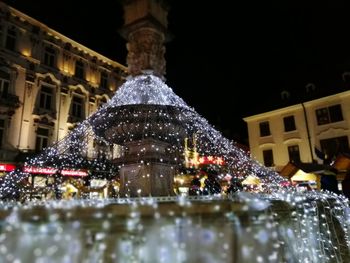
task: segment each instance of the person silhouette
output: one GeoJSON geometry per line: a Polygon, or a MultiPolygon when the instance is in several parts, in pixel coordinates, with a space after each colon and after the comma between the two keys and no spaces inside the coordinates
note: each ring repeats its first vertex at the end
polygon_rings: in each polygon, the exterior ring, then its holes
{"type": "Polygon", "coordinates": [[[198,177],[194,177],[196,178],[193,178],[191,182],[189,191],[189,195],[193,196],[197,195],[201,195],[202,194],[201,185],[200,179],[198,177]]]}

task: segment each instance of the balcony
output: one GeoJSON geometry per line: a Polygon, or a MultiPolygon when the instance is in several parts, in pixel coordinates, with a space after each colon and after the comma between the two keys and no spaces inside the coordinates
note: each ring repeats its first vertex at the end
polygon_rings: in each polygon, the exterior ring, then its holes
{"type": "Polygon", "coordinates": [[[46,115],[51,118],[55,120],[57,119],[57,114],[56,110],[52,109],[48,109],[37,107],[35,107],[33,111],[33,114],[38,116],[42,116],[46,115]]]}
{"type": "Polygon", "coordinates": [[[20,106],[20,102],[19,97],[13,94],[7,93],[0,93],[0,105],[3,106],[14,109],[18,108],[20,106]]]}
{"type": "Polygon", "coordinates": [[[0,93],[0,114],[4,114],[10,116],[10,117],[14,114],[16,109],[19,107],[21,103],[20,102],[19,97],[13,94],[5,93],[0,93]]]}

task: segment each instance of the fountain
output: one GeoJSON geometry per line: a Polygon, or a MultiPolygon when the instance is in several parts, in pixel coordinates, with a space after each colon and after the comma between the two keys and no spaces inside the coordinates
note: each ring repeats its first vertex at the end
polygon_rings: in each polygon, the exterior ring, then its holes
{"type": "Polygon", "coordinates": [[[253,159],[235,143],[226,138],[180,98],[167,86],[163,77],[165,72],[164,49],[166,26],[166,11],[163,1],[143,0],[125,1],[126,24],[123,32],[128,40],[128,62],[131,75],[109,102],[79,125],[65,138],[26,163],[24,168],[9,174],[0,182],[0,198],[0,262],[82,262],[86,263],[109,262],[143,262],[147,263],[168,262],[176,263],[185,262],[318,262],[350,262],[350,212],[347,198],[327,192],[300,192],[284,184],[285,180],[272,170],[265,167],[253,159]],[[89,195],[79,195],[69,200],[62,199],[58,194],[64,182],[68,181],[83,192],[93,188],[90,183],[95,177],[104,179],[107,183],[119,181],[118,197],[94,199],[89,195]],[[259,178],[265,187],[249,191],[224,192],[210,192],[212,182],[208,176],[215,177],[223,188],[227,178],[242,180],[252,175],[259,178]],[[56,173],[50,178],[53,182],[42,187],[36,187],[30,179],[30,168],[52,169],[56,173]],[[201,192],[176,192],[176,179],[186,180],[201,177],[207,178],[205,186],[199,185],[201,192]],[[68,168],[77,170],[93,168],[94,173],[75,180],[64,176],[68,168]],[[47,191],[40,196],[45,200],[33,200],[33,194],[43,190],[47,191]],[[201,160],[221,160],[207,163],[205,169],[201,160]],[[192,147],[190,154],[185,153],[192,147]]]}
{"type": "Polygon", "coordinates": [[[186,120],[183,114],[184,108],[165,103],[161,97],[171,99],[171,95],[178,100],[173,94],[161,94],[165,89],[159,79],[151,75],[142,75],[133,79],[132,84],[127,82],[121,89],[124,94],[135,94],[130,101],[130,97],[125,101],[118,101],[118,98],[114,99],[112,105],[107,111],[111,114],[96,115],[92,120],[94,132],[109,143],[113,143],[121,145],[128,149],[127,153],[122,157],[115,159],[113,163],[121,165],[119,173],[121,186],[120,192],[120,196],[163,196],[174,195],[173,186],[176,165],[181,159],[180,153],[169,150],[173,147],[177,146],[183,141],[186,136],[186,120]]]}

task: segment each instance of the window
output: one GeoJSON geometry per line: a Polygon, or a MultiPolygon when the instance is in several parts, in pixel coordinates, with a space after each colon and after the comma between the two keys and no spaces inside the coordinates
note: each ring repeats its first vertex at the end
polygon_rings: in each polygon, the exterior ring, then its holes
{"type": "Polygon", "coordinates": [[[329,123],[329,117],[327,108],[323,108],[321,109],[317,109],[316,112],[317,121],[318,125],[326,124],[329,123]]]}
{"type": "Polygon", "coordinates": [[[270,150],[264,150],[263,153],[264,164],[266,167],[270,167],[274,166],[273,156],[273,152],[272,149],[268,149],[270,150]]]}
{"type": "Polygon", "coordinates": [[[16,31],[14,29],[10,29],[10,27],[7,31],[6,41],[5,45],[6,49],[8,49],[14,51],[15,51],[16,43],[16,31]]]}
{"type": "Polygon", "coordinates": [[[9,88],[10,82],[9,83],[10,75],[8,73],[0,71],[0,97],[2,98],[6,98],[9,92],[9,88]]]}
{"type": "Polygon", "coordinates": [[[295,121],[294,116],[286,116],[288,117],[284,117],[283,122],[284,120],[284,128],[285,132],[293,131],[296,130],[295,121]]]}
{"type": "Polygon", "coordinates": [[[325,153],[326,156],[325,157],[326,159],[330,159],[337,156],[338,153],[343,152],[349,152],[349,146],[348,137],[346,136],[340,136],[342,137],[338,137],[321,140],[320,141],[321,148],[323,153],[325,153]]]}
{"type": "Polygon", "coordinates": [[[300,157],[299,146],[297,145],[290,145],[292,146],[288,146],[288,148],[289,160],[293,162],[300,162],[300,157]]]}
{"type": "Polygon", "coordinates": [[[270,131],[269,122],[262,122],[258,125],[260,125],[260,136],[262,137],[271,135],[270,131]]]}
{"type": "Polygon", "coordinates": [[[44,64],[51,67],[54,67],[55,63],[55,57],[56,53],[54,49],[50,47],[46,47],[45,49],[44,56],[44,64]]]}
{"type": "Polygon", "coordinates": [[[52,92],[52,88],[46,86],[42,86],[41,88],[39,104],[39,108],[49,110],[53,109],[52,108],[52,99],[53,95],[52,92]]]}
{"type": "Polygon", "coordinates": [[[38,152],[42,150],[48,146],[49,130],[49,129],[39,127],[37,130],[36,144],[35,149],[38,152]]]}
{"type": "Polygon", "coordinates": [[[72,102],[71,114],[73,117],[82,118],[83,116],[83,107],[84,101],[83,103],[83,98],[76,96],[74,96],[72,102]]]}
{"type": "Polygon", "coordinates": [[[340,104],[336,105],[335,105],[328,107],[328,109],[331,123],[332,122],[336,122],[341,121],[343,120],[342,109],[340,104]]]}
{"type": "Polygon", "coordinates": [[[108,76],[106,72],[101,72],[100,85],[101,88],[104,89],[108,89],[108,76]]]}
{"type": "Polygon", "coordinates": [[[343,119],[342,111],[340,103],[332,106],[319,109],[316,110],[316,114],[317,120],[318,125],[321,125],[335,122],[342,121],[343,119]]]}
{"type": "Polygon", "coordinates": [[[0,119],[0,149],[3,145],[3,141],[5,129],[5,121],[4,119],[0,119]]]}
{"type": "Polygon", "coordinates": [[[84,63],[81,61],[76,61],[75,68],[75,77],[82,79],[84,79],[84,63]]]}

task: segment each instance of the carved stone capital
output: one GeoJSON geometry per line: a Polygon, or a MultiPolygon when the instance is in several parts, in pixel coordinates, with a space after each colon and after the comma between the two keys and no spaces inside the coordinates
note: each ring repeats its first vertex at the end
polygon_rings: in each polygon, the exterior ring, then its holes
{"type": "Polygon", "coordinates": [[[142,28],[138,30],[129,34],[127,46],[128,53],[127,58],[128,69],[130,74],[135,75],[141,74],[145,70],[152,70],[155,75],[161,76],[165,75],[165,66],[166,64],[164,56],[165,52],[164,41],[164,34],[155,30],[151,28],[142,28]]]}

